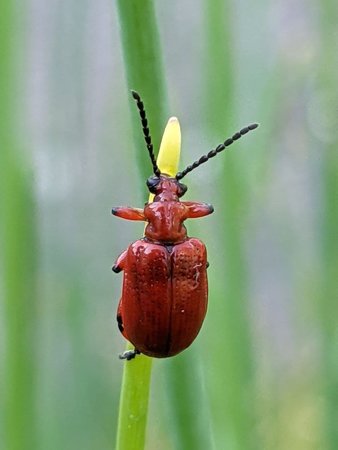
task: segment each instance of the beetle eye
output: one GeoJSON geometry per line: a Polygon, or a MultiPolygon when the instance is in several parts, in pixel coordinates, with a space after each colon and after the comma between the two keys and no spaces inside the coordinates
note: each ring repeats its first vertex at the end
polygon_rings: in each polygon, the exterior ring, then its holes
{"type": "Polygon", "coordinates": [[[181,197],[186,193],[188,188],[187,187],[185,184],[181,183],[179,183],[179,185],[178,196],[181,197]]]}
{"type": "Polygon", "coordinates": [[[156,188],[160,180],[159,177],[153,176],[152,176],[148,178],[146,183],[148,188],[150,192],[150,193],[155,194],[156,192],[156,188]]]}

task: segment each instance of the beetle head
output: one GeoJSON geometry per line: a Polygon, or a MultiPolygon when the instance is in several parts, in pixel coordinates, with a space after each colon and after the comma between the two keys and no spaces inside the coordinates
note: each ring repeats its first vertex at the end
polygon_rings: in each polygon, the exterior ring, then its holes
{"type": "Polygon", "coordinates": [[[185,194],[187,190],[187,186],[176,179],[165,175],[158,176],[154,175],[147,179],[147,186],[150,192],[155,195],[155,201],[167,201],[176,200],[181,197],[185,194]]]}

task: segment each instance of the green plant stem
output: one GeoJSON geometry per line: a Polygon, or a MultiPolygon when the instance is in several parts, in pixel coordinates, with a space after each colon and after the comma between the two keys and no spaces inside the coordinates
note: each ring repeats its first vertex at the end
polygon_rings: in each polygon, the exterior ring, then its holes
{"type": "MultiPolygon", "coordinates": [[[[152,364],[152,358],[142,355],[138,355],[134,360],[125,362],[125,366],[123,374],[120,403],[118,425],[117,441],[116,450],[136,450],[144,448],[149,396],[152,364]]],[[[130,344],[127,349],[133,348],[130,344]]]]}
{"type": "MultiPolygon", "coordinates": [[[[224,366],[224,372],[221,377],[210,373],[212,412],[213,410],[212,427],[214,435],[215,448],[243,450],[255,449],[254,424],[255,411],[253,406],[254,392],[252,357],[250,341],[250,330],[248,318],[247,271],[245,262],[242,231],[239,225],[245,221],[247,195],[245,184],[239,180],[235,153],[224,155],[219,161],[223,168],[221,177],[217,181],[217,190],[226,193],[227,201],[222,204],[222,209],[218,211],[218,226],[214,238],[218,240],[217,254],[212,255],[213,268],[218,267],[218,273],[226,272],[226,279],[215,279],[215,270],[210,271],[210,302],[217,302],[217,306],[211,310],[216,312],[212,318],[212,351],[214,355],[214,364],[224,366]]],[[[221,136],[226,132],[225,125],[233,122],[233,118],[236,114],[233,95],[235,86],[233,45],[232,38],[232,1],[215,0],[210,7],[210,2],[205,2],[208,61],[206,65],[206,105],[205,112],[207,117],[213,117],[212,121],[206,120],[210,134],[221,136]]]]}
{"type": "MultiPolygon", "coordinates": [[[[322,207],[320,214],[321,268],[321,277],[320,294],[318,300],[318,308],[323,339],[322,346],[322,361],[321,368],[324,415],[324,429],[326,440],[326,448],[332,450],[338,448],[337,408],[338,400],[338,377],[337,354],[338,350],[337,327],[337,309],[338,287],[337,279],[338,269],[338,243],[337,239],[338,221],[338,163],[337,150],[338,146],[337,129],[333,128],[330,142],[322,148],[322,174],[323,186],[322,207]]],[[[335,121],[338,106],[337,83],[338,46],[334,37],[337,31],[338,9],[337,3],[332,0],[326,0],[321,3],[321,58],[318,65],[319,69],[319,82],[320,90],[326,102],[323,113],[329,120],[335,121]]]]}
{"type": "MultiPolygon", "coordinates": [[[[117,0],[117,4],[124,61],[128,89],[134,89],[140,94],[145,104],[152,139],[155,151],[159,148],[160,140],[165,123],[168,116],[167,99],[160,41],[153,2],[152,0],[117,0]]],[[[145,147],[140,125],[139,117],[132,99],[130,99],[133,122],[132,123],[135,142],[136,159],[142,178],[142,188],[145,179],[149,178],[150,172],[149,162],[145,155],[145,147]]]]}
{"type": "Polygon", "coordinates": [[[0,237],[1,245],[0,262],[2,273],[0,285],[3,290],[5,334],[4,391],[4,448],[9,450],[36,449],[36,422],[34,378],[36,359],[35,351],[36,307],[36,257],[37,247],[34,198],[32,178],[27,168],[27,162],[23,157],[17,138],[17,130],[14,121],[15,114],[14,107],[16,92],[14,62],[13,56],[17,47],[17,31],[14,3],[0,0],[0,150],[0,237]]]}
{"type": "MultiPolygon", "coordinates": [[[[160,139],[167,114],[167,105],[161,52],[153,2],[149,0],[140,1],[136,0],[117,0],[117,6],[120,26],[122,45],[128,88],[138,91],[144,101],[155,151],[159,146],[160,139]]],[[[133,361],[125,362],[121,391],[116,450],[140,450],[144,448],[149,394],[151,375],[152,359],[139,354],[133,361]]],[[[146,156],[144,140],[141,131],[140,121],[132,98],[133,131],[135,139],[136,158],[140,173],[143,187],[145,179],[150,175],[149,161],[146,156]]]]}

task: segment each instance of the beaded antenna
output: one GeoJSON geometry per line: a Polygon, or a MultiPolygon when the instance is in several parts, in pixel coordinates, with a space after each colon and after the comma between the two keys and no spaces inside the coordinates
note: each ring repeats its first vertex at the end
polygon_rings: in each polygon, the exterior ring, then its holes
{"type": "MultiPolygon", "coordinates": [[[[227,138],[224,142],[220,144],[214,149],[210,151],[191,164],[187,166],[184,170],[177,173],[175,177],[177,180],[181,180],[186,175],[224,150],[244,135],[258,127],[258,123],[255,123],[243,128],[239,131],[235,133],[232,137],[227,138]]],[[[139,112],[141,120],[145,142],[149,153],[153,168],[155,176],[160,177],[161,172],[157,165],[152,142],[148,125],[148,121],[146,115],[143,101],[141,99],[140,95],[135,91],[131,91],[132,95],[136,102],[139,112]]]]}

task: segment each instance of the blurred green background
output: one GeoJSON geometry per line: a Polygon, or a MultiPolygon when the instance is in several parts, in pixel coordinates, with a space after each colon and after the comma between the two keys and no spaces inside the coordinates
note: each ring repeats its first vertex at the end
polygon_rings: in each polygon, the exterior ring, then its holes
{"type": "MultiPolygon", "coordinates": [[[[307,450],[338,449],[338,124],[338,3],[332,0],[267,1],[174,0],[155,2],[168,92],[167,99],[157,98],[159,110],[168,102],[168,112],[180,118],[183,138],[182,168],[247,124],[257,120],[261,128],[185,178],[189,188],[186,199],[214,203],[215,214],[188,225],[188,230],[206,243],[209,251],[210,304],[204,327],[192,347],[174,359],[154,361],[146,449],[183,449],[248,450],[252,449],[307,450]]],[[[6,450],[114,449],[119,396],[123,364],[116,357],[125,345],[114,320],[123,278],[111,273],[111,264],[129,243],[142,235],[144,225],[111,218],[110,207],[120,205],[142,206],[147,197],[140,159],[152,170],[144,147],[135,148],[130,117],[131,99],[125,75],[117,10],[114,2],[39,0],[12,3],[0,0],[0,272],[0,448],[6,450]]]]}

